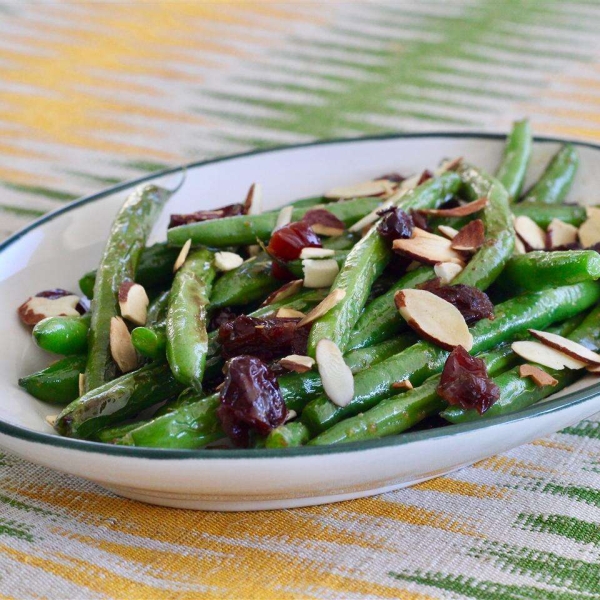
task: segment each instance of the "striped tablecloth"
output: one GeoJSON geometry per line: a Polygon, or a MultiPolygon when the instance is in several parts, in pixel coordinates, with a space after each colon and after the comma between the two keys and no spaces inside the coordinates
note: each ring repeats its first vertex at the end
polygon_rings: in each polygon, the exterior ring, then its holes
{"type": "MultiPolygon", "coordinates": [[[[122,2],[30,3],[0,2],[0,231],[5,236],[34,218],[81,195],[165,166],[261,146],[396,130],[484,129],[506,131],[513,118],[531,114],[536,133],[600,139],[600,5],[597,0],[458,0],[446,2],[290,3],[122,2]]],[[[380,497],[315,508],[247,514],[209,514],[152,507],[117,498],[91,484],[4,455],[0,457],[0,596],[19,598],[251,598],[552,599],[600,598],[600,421],[594,419],[449,476],[380,497]]]]}

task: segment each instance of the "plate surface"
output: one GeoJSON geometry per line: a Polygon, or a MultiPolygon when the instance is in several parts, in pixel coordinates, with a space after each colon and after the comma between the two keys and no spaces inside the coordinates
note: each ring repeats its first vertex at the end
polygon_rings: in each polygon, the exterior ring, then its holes
{"type": "MultiPolygon", "coordinates": [[[[560,429],[600,411],[600,385],[595,379],[582,381],[542,403],[518,413],[473,424],[456,425],[379,440],[328,447],[249,451],[184,451],[120,447],[61,438],[44,422],[47,415],[57,414],[56,408],[35,400],[17,387],[17,378],[47,365],[49,356],[36,348],[16,317],[16,307],[28,296],[55,286],[78,291],[77,278],[97,264],[115,213],[138,180],[81,200],[47,216],[0,244],[0,335],[11,342],[0,346],[0,445],[25,459],[94,481],[123,496],[162,505],[209,510],[257,510],[312,505],[371,495],[406,486],[446,473],[560,429]]],[[[498,163],[504,142],[504,136],[467,134],[420,134],[328,142],[248,154],[194,165],[188,168],[185,184],[174,196],[157,225],[151,242],[164,239],[169,213],[210,208],[241,201],[252,181],[262,182],[266,208],[273,208],[299,197],[317,195],[334,186],[365,180],[394,170],[407,174],[435,166],[444,157],[461,156],[492,172],[498,163]]],[[[570,201],[584,202],[596,197],[599,180],[600,147],[578,143],[582,164],[570,201]]],[[[529,177],[535,178],[560,142],[555,140],[537,139],[529,177]]],[[[182,177],[179,171],[143,179],[174,188],[182,177]]]]}

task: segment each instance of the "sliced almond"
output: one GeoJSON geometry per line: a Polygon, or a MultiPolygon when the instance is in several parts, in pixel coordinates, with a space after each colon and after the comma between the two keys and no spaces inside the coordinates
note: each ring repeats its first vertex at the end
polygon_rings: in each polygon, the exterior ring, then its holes
{"type": "Polygon", "coordinates": [[[293,420],[297,417],[297,413],[293,409],[289,409],[285,418],[284,423],[286,423],[293,420]]]}
{"type": "Polygon", "coordinates": [[[137,368],[138,364],[137,354],[131,340],[131,335],[123,319],[119,317],[112,317],[110,324],[110,350],[113,358],[122,372],[127,373],[137,368]]]}
{"type": "Polygon", "coordinates": [[[451,248],[460,252],[475,252],[484,244],[485,238],[485,228],[482,219],[476,219],[465,225],[451,241],[451,248]]]}
{"type": "Polygon", "coordinates": [[[346,295],[346,291],[342,289],[334,289],[298,323],[298,327],[302,327],[316,320],[324,315],[341,301],[346,295]]]}
{"type": "Polygon", "coordinates": [[[276,223],[273,232],[274,232],[283,227],[291,222],[292,218],[293,210],[293,206],[284,206],[280,211],[277,217],[276,223]]]}
{"type": "Polygon", "coordinates": [[[452,239],[460,232],[458,230],[450,226],[445,225],[441,225],[437,228],[443,236],[451,240],[452,239]]]}
{"type": "Polygon", "coordinates": [[[378,180],[371,180],[359,183],[349,186],[344,186],[331,189],[323,196],[328,199],[347,199],[361,197],[379,196],[384,194],[388,194],[394,191],[395,187],[392,182],[386,179],[380,179],[378,180]]]}
{"type": "Polygon", "coordinates": [[[333,283],[339,272],[339,267],[337,262],[333,259],[306,259],[302,261],[304,277],[304,287],[309,288],[313,288],[330,287],[333,283]]]}
{"type": "Polygon", "coordinates": [[[181,249],[179,254],[174,264],[173,272],[176,272],[184,263],[189,253],[192,244],[192,240],[188,239],[184,244],[181,249]]]}
{"type": "Polygon", "coordinates": [[[578,229],[574,226],[568,223],[566,223],[555,218],[550,223],[547,230],[547,237],[548,247],[551,249],[571,244],[576,243],[578,238],[578,229]]]}
{"type": "Polygon", "coordinates": [[[470,215],[483,210],[488,204],[488,197],[483,197],[454,208],[446,209],[422,209],[421,212],[429,215],[443,217],[462,217],[470,215]]]}
{"type": "Polygon", "coordinates": [[[557,334],[531,329],[528,331],[542,343],[563,353],[579,361],[581,361],[589,365],[600,365],[600,354],[592,351],[582,345],[557,334]]]}
{"type": "Polygon", "coordinates": [[[345,230],[345,225],[341,220],[328,210],[324,208],[317,208],[313,207],[304,214],[302,221],[308,223],[312,230],[319,235],[333,237],[339,236],[343,234],[345,230]]]}
{"type": "Polygon", "coordinates": [[[344,234],[344,228],[335,227],[322,223],[311,223],[311,229],[318,235],[330,237],[338,237],[344,234]]]}
{"type": "Polygon", "coordinates": [[[600,374],[600,366],[598,365],[594,365],[596,366],[590,366],[586,367],[587,371],[594,374],[600,374]]]}
{"type": "Polygon", "coordinates": [[[437,277],[439,278],[442,285],[448,285],[463,269],[461,265],[455,263],[445,262],[443,263],[437,263],[434,267],[434,271],[437,277]]]}
{"type": "Polygon", "coordinates": [[[306,317],[305,313],[302,312],[295,309],[284,307],[280,307],[275,316],[279,318],[298,318],[302,319],[306,317]]]}
{"type": "Polygon", "coordinates": [[[348,405],[351,401],[354,395],[354,379],[350,369],[345,363],[341,351],[335,343],[327,339],[322,339],[317,343],[316,350],[316,360],[325,393],[334,404],[341,407],[348,405]]]}
{"type": "Polygon", "coordinates": [[[265,306],[271,304],[282,301],[294,295],[302,289],[304,281],[301,279],[288,282],[268,296],[261,306],[265,306]]]}
{"type": "Polygon", "coordinates": [[[533,362],[552,369],[561,370],[565,368],[574,369],[580,369],[586,367],[585,363],[574,359],[561,352],[539,342],[531,341],[520,341],[512,343],[511,347],[514,352],[526,360],[533,362]]]}
{"type": "Polygon", "coordinates": [[[409,390],[414,389],[414,387],[410,381],[409,379],[406,379],[401,381],[395,382],[392,384],[392,388],[395,389],[404,389],[409,390]]]}
{"type": "Polygon", "coordinates": [[[394,297],[396,305],[401,315],[406,321],[409,326],[424,338],[445,349],[450,350],[460,345],[468,351],[473,347],[473,338],[463,316],[457,308],[445,300],[425,290],[413,289],[399,290],[394,297]]]}
{"type": "Polygon", "coordinates": [[[129,281],[124,281],[119,288],[118,300],[122,317],[135,324],[141,326],[145,325],[147,317],[147,310],[149,303],[149,299],[143,285],[129,281]]]}
{"type": "Polygon", "coordinates": [[[335,255],[335,250],[331,249],[324,248],[320,248],[305,247],[301,251],[299,259],[316,259],[327,258],[331,257],[335,255]]]}
{"type": "Polygon", "coordinates": [[[534,222],[529,216],[522,215],[515,218],[514,223],[515,231],[524,243],[534,250],[541,250],[545,249],[546,243],[545,231],[534,222]]]}
{"type": "Polygon", "coordinates": [[[587,218],[593,218],[600,217],[600,207],[596,206],[587,206],[585,207],[586,211],[586,214],[587,218]]]}
{"type": "Polygon", "coordinates": [[[585,247],[590,247],[600,242],[600,212],[595,212],[579,227],[578,234],[581,244],[585,247]]]}
{"type": "Polygon", "coordinates": [[[217,269],[223,272],[231,271],[239,267],[245,260],[239,255],[235,253],[226,251],[215,252],[214,259],[214,264],[217,269]]]}
{"type": "Polygon", "coordinates": [[[78,386],[79,396],[80,396],[84,395],[85,391],[85,374],[83,373],[79,373],[78,380],[78,386]]]}
{"type": "Polygon", "coordinates": [[[244,204],[245,210],[245,214],[250,215],[256,215],[262,213],[263,198],[262,186],[258,183],[253,183],[250,187],[245,200],[244,204]]]}
{"type": "Polygon", "coordinates": [[[393,199],[389,199],[373,210],[364,217],[358,221],[353,225],[349,227],[349,231],[357,233],[368,227],[377,221],[380,217],[378,213],[391,207],[395,204],[392,200],[393,199]]]}
{"type": "Polygon", "coordinates": [[[28,298],[18,309],[18,314],[22,322],[27,325],[34,325],[47,317],[62,316],[80,316],[76,308],[80,301],[79,297],[75,295],[66,295],[56,298],[49,298],[38,296],[28,298]]]}
{"type": "Polygon", "coordinates": [[[314,359],[310,357],[302,355],[297,355],[293,354],[285,357],[279,360],[279,364],[285,369],[299,373],[304,373],[310,371],[313,367],[315,363],[314,359]]]}
{"type": "Polygon", "coordinates": [[[519,237],[517,237],[519,236],[515,237],[515,243],[514,254],[521,255],[523,255],[527,253],[525,246],[519,237]]]}
{"type": "Polygon", "coordinates": [[[46,422],[52,427],[54,427],[57,419],[58,418],[58,414],[56,415],[49,415],[45,417],[46,422]]]}
{"type": "Polygon", "coordinates": [[[253,258],[259,255],[261,251],[261,249],[260,245],[256,244],[252,245],[250,245],[246,247],[247,252],[250,257],[253,258]]]}
{"type": "Polygon", "coordinates": [[[463,256],[451,248],[451,241],[443,237],[415,228],[413,231],[413,238],[407,239],[396,239],[393,243],[393,249],[417,261],[427,264],[433,265],[444,262],[452,262],[460,265],[464,265],[463,256]]]}
{"type": "Polygon", "coordinates": [[[434,172],[435,176],[439,176],[449,171],[455,171],[459,168],[463,161],[463,157],[460,157],[452,159],[447,159],[443,160],[439,167],[434,172]]]}
{"type": "Polygon", "coordinates": [[[528,364],[524,364],[519,366],[519,374],[520,378],[531,378],[538,387],[551,386],[555,386],[558,384],[558,380],[553,377],[549,374],[538,367],[528,364]]]}

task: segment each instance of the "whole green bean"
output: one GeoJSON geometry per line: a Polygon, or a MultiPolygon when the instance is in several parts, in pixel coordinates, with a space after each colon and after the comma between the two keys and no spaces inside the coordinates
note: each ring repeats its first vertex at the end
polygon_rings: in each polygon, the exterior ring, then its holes
{"type": "Polygon", "coordinates": [[[510,202],[513,202],[520,196],[531,154],[532,148],[532,138],[531,129],[528,119],[515,122],[505,144],[502,161],[496,173],[496,177],[504,187],[508,193],[510,202]]]}
{"type": "Polygon", "coordinates": [[[458,169],[464,182],[464,190],[467,196],[474,200],[479,197],[487,196],[489,204],[485,207],[482,217],[485,228],[485,241],[483,245],[470,260],[466,266],[452,281],[452,285],[463,284],[484,290],[491,285],[501,273],[504,266],[514,251],[515,235],[511,215],[508,204],[508,195],[502,184],[493,178],[474,168],[467,165],[458,169]]]}
{"type": "Polygon", "coordinates": [[[501,288],[515,293],[522,290],[535,291],[562,285],[568,285],[600,278],[600,254],[592,250],[583,251],[558,251],[550,252],[538,251],[512,257],[508,262],[498,283],[501,288]]]}
{"type": "MultiPolygon", "coordinates": [[[[427,341],[421,340],[409,348],[356,375],[354,379],[355,393],[353,400],[344,407],[336,406],[324,395],[311,400],[303,410],[301,419],[313,433],[317,434],[327,429],[344,418],[369,409],[392,394],[392,383],[409,378],[414,387],[421,384],[426,378],[441,370],[449,353],[427,341]]],[[[471,352],[476,353],[488,350],[529,328],[543,329],[553,323],[567,319],[590,307],[600,298],[600,287],[594,282],[586,282],[575,285],[540,292],[529,293],[495,306],[495,320],[482,319],[471,328],[474,342],[471,352]]]]}
{"type": "Polygon", "coordinates": [[[167,338],[166,353],[168,362],[176,379],[184,385],[200,390],[203,376],[208,348],[208,339],[206,319],[206,311],[215,271],[213,263],[213,255],[208,249],[200,249],[191,253],[181,268],[177,271],[169,297],[169,303],[166,321],[166,334],[167,338]]]}
{"type": "Polygon", "coordinates": [[[542,228],[547,229],[553,219],[557,219],[564,222],[579,227],[587,218],[586,207],[577,205],[546,205],[548,204],[530,202],[522,203],[512,205],[511,209],[514,216],[526,216],[530,218],[542,228]]]}
{"type": "Polygon", "coordinates": [[[119,423],[138,414],[143,410],[178,394],[182,389],[180,384],[174,378],[168,365],[162,362],[157,362],[133,371],[88,392],[68,405],[57,418],[55,428],[60,434],[68,437],[85,438],[93,437],[96,433],[105,428],[119,423]]]}
{"type": "Polygon", "coordinates": [[[96,438],[100,442],[112,444],[118,443],[126,434],[140,426],[140,422],[132,422],[130,423],[118,425],[101,430],[97,433],[96,438]]]}
{"type": "Polygon", "coordinates": [[[19,379],[19,385],[25,389],[31,395],[40,400],[54,404],[66,404],[79,397],[79,376],[85,368],[86,356],[80,355],[78,356],[69,356],[54,363],[45,369],[19,379]]]}
{"type": "Polygon", "coordinates": [[[564,144],[554,156],[537,182],[526,194],[522,201],[527,202],[532,202],[548,204],[558,204],[562,203],[572,186],[573,181],[578,168],[579,162],[578,154],[576,148],[571,144],[564,144]]]}
{"type": "Polygon", "coordinates": [[[90,315],[88,313],[80,317],[74,316],[67,316],[49,317],[36,324],[32,331],[33,339],[40,348],[50,352],[67,356],[72,355],[81,354],[87,350],[88,340],[88,334],[90,323],[90,315]]]}
{"type": "MultiPolygon", "coordinates": [[[[214,247],[218,247],[255,244],[257,239],[264,241],[269,239],[276,224],[278,213],[274,211],[255,215],[247,215],[227,217],[219,219],[195,223],[169,229],[167,236],[169,245],[182,246],[188,239],[192,239],[192,244],[202,244],[214,247]]],[[[375,198],[359,198],[352,200],[328,205],[327,210],[336,216],[348,227],[373,210],[381,203],[381,199],[375,198]]],[[[302,207],[293,209],[292,221],[300,220],[310,207],[302,207]]]]}
{"type": "MultiPolygon", "coordinates": [[[[380,275],[392,256],[392,252],[389,242],[379,234],[375,225],[354,247],[349,253],[331,288],[345,290],[345,296],[328,312],[313,322],[308,339],[308,354],[314,358],[318,342],[325,339],[333,341],[343,353],[348,345],[351,332],[359,318],[370,292],[371,287],[376,279],[380,275]]],[[[407,193],[395,204],[404,210],[432,208],[442,203],[449,195],[457,192],[461,183],[459,176],[453,172],[449,172],[428,181],[407,193]]]]}
{"type": "Polygon", "coordinates": [[[113,379],[118,372],[110,352],[110,327],[111,319],[119,314],[118,305],[118,291],[121,284],[128,280],[134,280],[139,260],[154,221],[172,192],[153,185],[146,185],[135,190],[128,198],[114,220],[98,271],[94,286],[94,296],[91,306],[91,321],[88,340],[89,350],[85,376],[85,387],[88,392],[113,379]]]}
{"type": "Polygon", "coordinates": [[[306,444],[310,438],[310,433],[306,426],[300,422],[291,422],[272,430],[266,438],[265,443],[265,448],[277,448],[296,447],[306,444]]]}

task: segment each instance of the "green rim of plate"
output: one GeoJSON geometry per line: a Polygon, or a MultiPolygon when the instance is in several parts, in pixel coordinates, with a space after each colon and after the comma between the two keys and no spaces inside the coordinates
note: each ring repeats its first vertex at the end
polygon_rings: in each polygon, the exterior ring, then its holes
{"type": "MultiPolygon", "coordinates": [[[[447,437],[475,431],[489,426],[516,422],[561,411],[597,398],[600,411],[600,382],[591,386],[510,414],[467,423],[451,425],[429,430],[413,432],[367,441],[327,446],[309,446],[281,449],[199,450],[168,449],[121,446],[68,438],[29,429],[0,420],[0,434],[27,441],[68,449],[113,456],[124,456],[132,458],[169,460],[178,459],[224,459],[228,460],[301,457],[366,451],[447,437]]],[[[294,149],[308,148],[325,145],[343,144],[400,139],[418,139],[435,138],[504,141],[507,137],[503,134],[471,132],[428,132],[399,134],[394,133],[371,136],[324,140],[251,151],[188,164],[184,166],[164,170],[133,180],[118,184],[93,195],[84,197],[45,215],[17,232],[0,244],[0,254],[30,232],[50,221],[83,205],[100,200],[108,196],[138,185],[147,182],[188,169],[193,169],[230,160],[294,149]]],[[[587,142],[549,137],[534,137],[534,143],[568,143],[600,151],[600,145],[587,142]]]]}

